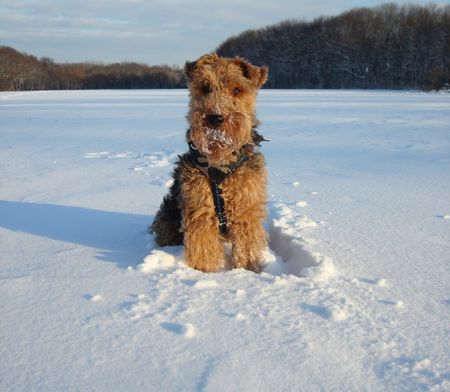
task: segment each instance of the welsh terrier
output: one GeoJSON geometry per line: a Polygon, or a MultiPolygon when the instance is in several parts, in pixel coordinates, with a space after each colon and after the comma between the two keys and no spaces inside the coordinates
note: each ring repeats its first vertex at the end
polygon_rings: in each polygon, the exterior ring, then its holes
{"type": "Polygon", "coordinates": [[[255,110],[257,92],[267,79],[268,67],[258,67],[241,58],[222,58],[215,54],[207,54],[193,62],[186,63],[184,71],[187,79],[190,95],[190,109],[187,117],[190,125],[186,137],[190,151],[180,156],[173,173],[174,182],[164,199],[151,227],[152,232],[158,245],[163,246],[185,244],[184,256],[188,266],[206,272],[216,272],[226,265],[224,243],[231,243],[231,267],[248,269],[257,272],[262,271],[263,251],[267,246],[267,237],[262,223],[266,215],[266,185],[267,177],[263,155],[257,149],[264,139],[256,130],[258,123],[255,110]]]}

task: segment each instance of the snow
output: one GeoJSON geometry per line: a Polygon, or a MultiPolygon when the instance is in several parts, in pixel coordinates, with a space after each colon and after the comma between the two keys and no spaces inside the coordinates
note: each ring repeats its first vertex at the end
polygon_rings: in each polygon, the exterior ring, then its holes
{"type": "Polygon", "coordinates": [[[269,201],[266,225],[271,247],[265,251],[266,268],[260,275],[239,269],[209,275],[185,267],[182,247],[157,248],[146,230],[171,182],[170,173],[178,154],[185,151],[187,91],[99,91],[0,93],[0,292],[2,296],[0,326],[0,390],[93,390],[138,391],[161,390],[214,391],[369,390],[373,391],[450,390],[449,347],[450,263],[450,95],[384,91],[262,91],[257,105],[262,134],[271,141],[262,146],[269,172],[269,201]]]}

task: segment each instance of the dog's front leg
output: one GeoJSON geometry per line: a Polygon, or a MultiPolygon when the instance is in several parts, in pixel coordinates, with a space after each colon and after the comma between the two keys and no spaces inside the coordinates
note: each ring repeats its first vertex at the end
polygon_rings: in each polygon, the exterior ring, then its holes
{"type": "Polygon", "coordinates": [[[233,268],[244,268],[258,273],[261,272],[263,265],[263,256],[262,252],[267,246],[267,236],[262,224],[262,220],[260,217],[264,212],[260,212],[257,217],[251,216],[251,213],[247,214],[243,217],[231,225],[232,243],[232,262],[233,268]]]}
{"type": "Polygon", "coordinates": [[[188,215],[183,218],[184,222],[184,232],[185,260],[187,265],[195,269],[205,272],[216,272],[222,268],[224,264],[224,252],[223,245],[220,240],[215,216],[210,216],[210,214],[201,214],[197,217],[193,217],[188,215]]]}
{"type": "Polygon", "coordinates": [[[189,175],[184,176],[182,187],[183,208],[182,209],[182,224],[184,233],[185,259],[187,265],[195,269],[205,272],[215,272],[221,269],[224,265],[224,250],[223,245],[220,239],[217,219],[209,183],[205,176],[201,174],[188,173],[189,175]]]}

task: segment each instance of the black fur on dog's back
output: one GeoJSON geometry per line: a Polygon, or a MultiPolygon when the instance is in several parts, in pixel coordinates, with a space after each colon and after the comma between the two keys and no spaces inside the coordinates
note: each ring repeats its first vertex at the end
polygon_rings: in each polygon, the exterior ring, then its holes
{"type": "Polygon", "coordinates": [[[182,245],[184,236],[181,230],[181,211],[179,206],[180,204],[181,193],[180,182],[180,172],[181,156],[180,159],[175,166],[172,176],[174,181],[170,188],[169,193],[165,196],[152,224],[149,229],[150,233],[153,234],[156,242],[160,246],[169,246],[182,245]]]}

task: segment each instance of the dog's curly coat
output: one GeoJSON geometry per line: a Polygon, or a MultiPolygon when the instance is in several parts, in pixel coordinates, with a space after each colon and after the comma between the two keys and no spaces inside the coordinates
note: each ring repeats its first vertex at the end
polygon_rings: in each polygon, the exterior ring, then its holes
{"type": "Polygon", "coordinates": [[[263,139],[255,130],[258,124],[255,113],[256,96],[259,89],[266,81],[268,72],[266,67],[257,67],[238,57],[230,59],[208,54],[191,63],[186,63],[185,70],[190,92],[189,129],[186,137],[192,151],[181,156],[173,172],[174,181],[169,193],[164,199],[151,227],[157,243],[161,246],[185,244],[185,262],[193,268],[207,272],[217,271],[223,267],[225,262],[223,241],[232,243],[231,263],[233,268],[244,268],[259,272],[262,266],[262,252],[267,246],[267,238],[262,224],[266,214],[266,172],[264,158],[256,148],[263,139]],[[207,170],[212,168],[219,171],[226,177],[220,185],[227,222],[226,234],[221,233],[211,186],[213,180],[207,170]]]}

